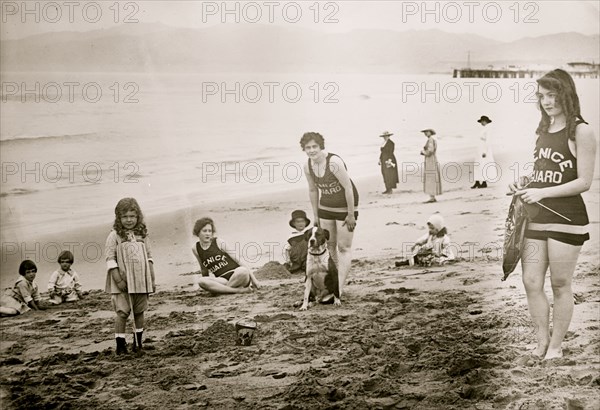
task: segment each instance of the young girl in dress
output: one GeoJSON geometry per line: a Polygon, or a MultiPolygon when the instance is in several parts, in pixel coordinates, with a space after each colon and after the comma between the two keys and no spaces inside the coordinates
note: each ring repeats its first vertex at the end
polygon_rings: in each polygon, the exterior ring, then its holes
{"type": "Polygon", "coordinates": [[[135,198],[124,198],[119,201],[115,209],[115,222],[106,242],[106,250],[107,272],[105,291],[111,294],[111,303],[116,314],[115,325],[115,336],[118,355],[127,353],[126,335],[125,330],[127,319],[133,309],[134,325],[134,349],[142,349],[142,337],[144,329],[144,313],[147,308],[149,294],[155,292],[155,280],[152,257],[146,227],[141,210],[135,198]]]}
{"type": "Polygon", "coordinates": [[[217,294],[247,293],[251,291],[251,286],[257,289],[259,288],[259,283],[250,269],[242,265],[240,261],[221,239],[216,237],[216,231],[214,223],[211,218],[202,218],[196,221],[193,230],[193,234],[198,237],[198,241],[192,250],[200,265],[202,276],[198,281],[198,285],[203,289],[212,293],[217,294]]]}
{"type": "Polygon", "coordinates": [[[537,334],[537,347],[532,354],[545,359],[562,357],[562,342],[569,327],[573,312],[574,302],[571,284],[578,257],[583,243],[589,239],[587,211],[581,193],[588,191],[592,183],[596,156],[596,140],[592,129],[583,119],[580,112],[580,105],[574,81],[568,73],[558,68],[548,73],[538,80],[538,95],[541,118],[536,132],[537,138],[534,153],[534,171],[529,185],[524,189],[514,185],[508,186],[516,195],[520,195],[526,204],[535,204],[540,210],[529,222],[525,232],[524,249],[534,252],[531,256],[524,254],[521,260],[523,272],[523,281],[526,291],[529,309],[537,334]],[[552,318],[553,330],[550,337],[549,322],[550,305],[544,290],[545,275],[549,267],[554,300],[552,318]]]}

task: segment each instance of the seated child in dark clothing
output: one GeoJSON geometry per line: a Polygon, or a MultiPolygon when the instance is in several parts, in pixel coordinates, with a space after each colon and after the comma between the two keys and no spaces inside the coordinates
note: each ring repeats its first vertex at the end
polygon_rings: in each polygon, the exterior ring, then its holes
{"type": "Polygon", "coordinates": [[[427,220],[428,233],[418,239],[411,248],[413,255],[409,258],[395,263],[396,267],[408,265],[430,266],[435,264],[440,265],[453,260],[455,257],[450,246],[451,243],[442,216],[438,214],[434,214],[427,220]]]}
{"type": "Polygon", "coordinates": [[[290,273],[304,273],[306,269],[306,264],[308,245],[304,237],[304,232],[307,230],[312,228],[311,222],[307,217],[305,212],[301,210],[296,210],[292,212],[290,223],[289,224],[293,229],[284,247],[285,267],[290,273]]]}

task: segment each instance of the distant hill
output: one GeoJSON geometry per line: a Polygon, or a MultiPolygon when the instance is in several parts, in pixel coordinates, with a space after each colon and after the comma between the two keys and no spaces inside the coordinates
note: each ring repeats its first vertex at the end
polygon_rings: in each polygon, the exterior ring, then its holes
{"type": "Polygon", "coordinates": [[[57,32],[0,42],[0,68],[4,71],[144,71],[171,72],[356,72],[421,73],[445,71],[466,65],[467,51],[471,51],[471,65],[486,65],[491,63],[550,64],[562,65],[570,61],[600,61],[600,40],[598,35],[588,36],[576,33],[564,33],[520,40],[508,43],[470,34],[458,34],[432,30],[398,32],[390,30],[357,30],[346,33],[325,33],[306,29],[259,25],[247,26],[220,25],[202,29],[176,28],[157,23],[121,25],[112,29],[83,32],[57,32]]]}

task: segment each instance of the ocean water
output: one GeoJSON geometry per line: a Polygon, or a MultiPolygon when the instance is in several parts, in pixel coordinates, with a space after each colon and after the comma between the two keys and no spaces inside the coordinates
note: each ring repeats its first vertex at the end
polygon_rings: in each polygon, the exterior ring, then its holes
{"type": "MultiPolygon", "coordinates": [[[[0,147],[2,188],[0,195],[0,217],[2,221],[2,241],[26,241],[43,234],[91,224],[111,223],[114,207],[121,197],[134,196],[147,214],[231,198],[287,189],[305,183],[300,169],[306,160],[298,142],[305,131],[318,131],[325,137],[327,149],[344,157],[352,177],[379,174],[377,163],[381,141],[377,136],[386,129],[394,133],[398,162],[421,163],[419,152],[425,141],[419,130],[433,127],[438,133],[440,161],[465,161],[473,157],[480,126],[476,121],[482,114],[493,118],[493,149],[523,163],[530,160],[539,113],[534,99],[535,79],[454,79],[446,75],[280,74],[254,74],[3,73],[0,119],[0,147]]],[[[584,115],[598,134],[599,93],[597,80],[576,80],[584,115]]]]}

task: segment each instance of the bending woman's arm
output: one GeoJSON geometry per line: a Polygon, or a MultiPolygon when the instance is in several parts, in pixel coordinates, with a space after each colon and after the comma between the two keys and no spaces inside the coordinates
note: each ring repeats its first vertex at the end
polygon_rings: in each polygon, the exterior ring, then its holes
{"type": "Polygon", "coordinates": [[[319,194],[318,188],[315,183],[312,177],[308,168],[308,164],[304,164],[304,173],[306,177],[308,183],[309,191],[309,196],[314,216],[315,226],[319,226],[318,208],[319,194]]]}
{"type": "Polygon", "coordinates": [[[354,195],[351,181],[346,169],[341,159],[337,156],[333,156],[330,161],[330,169],[332,173],[336,176],[341,185],[345,190],[345,197],[347,204],[348,210],[348,214],[354,215],[354,195]]]}
{"type": "Polygon", "coordinates": [[[349,231],[353,231],[356,224],[354,213],[355,212],[354,205],[354,193],[351,180],[343,162],[338,156],[333,156],[330,161],[330,169],[336,177],[345,191],[345,197],[348,211],[345,223],[348,227],[349,231]]]}
{"type": "Polygon", "coordinates": [[[527,203],[537,202],[545,198],[563,197],[572,196],[588,191],[592,183],[596,156],[596,140],[592,128],[586,124],[579,124],[576,129],[575,141],[576,145],[577,171],[577,178],[567,183],[553,187],[524,189],[516,192],[517,195],[522,195],[523,200],[527,203]]]}

